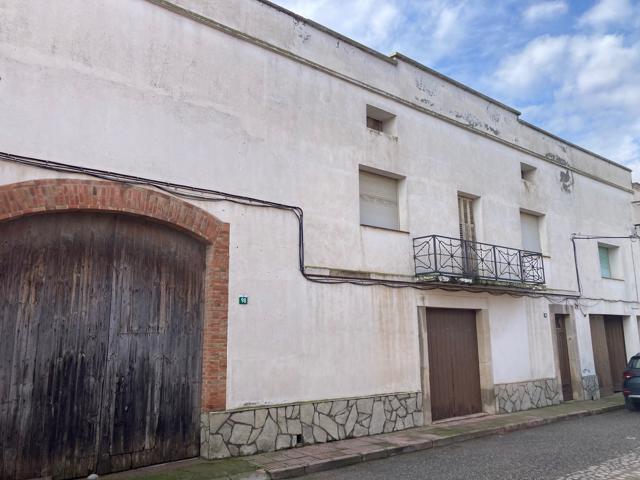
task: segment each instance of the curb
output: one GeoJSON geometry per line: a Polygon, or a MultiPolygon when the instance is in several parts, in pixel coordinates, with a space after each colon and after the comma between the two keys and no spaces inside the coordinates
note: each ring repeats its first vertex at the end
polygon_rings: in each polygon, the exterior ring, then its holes
{"type": "MultiPolygon", "coordinates": [[[[436,439],[420,441],[409,445],[383,446],[376,447],[365,453],[355,453],[327,459],[314,461],[305,465],[301,465],[271,469],[263,469],[271,479],[275,480],[291,478],[334,469],[374,460],[378,460],[402,454],[426,450],[446,446],[484,437],[503,434],[537,427],[575,418],[579,418],[606,413],[624,408],[624,405],[612,405],[590,410],[579,410],[552,417],[534,417],[521,421],[497,427],[492,427],[436,439]]],[[[388,439],[388,443],[393,443],[393,439],[388,439]]]]}

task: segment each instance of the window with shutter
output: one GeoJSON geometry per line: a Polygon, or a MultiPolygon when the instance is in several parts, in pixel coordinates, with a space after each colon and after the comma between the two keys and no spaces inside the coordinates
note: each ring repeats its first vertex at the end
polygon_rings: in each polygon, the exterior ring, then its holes
{"type": "Polygon", "coordinates": [[[360,223],[364,225],[399,230],[398,192],[398,181],[397,179],[361,170],[359,173],[360,197],[360,223]]]}
{"type": "Polygon", "coordinates": [[[533,252],[541,252],[541,246],[539,228],[539,216],[521,212],[520,216],[521,220],[522,248],[525,250],[533,252]]]}
{"type": "Polygon", "coordinates": [[[460,235],[461,239],[467,240],[475,242],[476,240],[475,223],[473,210],[474,204],[474,200],[471,198],[463,196],[458,196],[459,217],[460,235]]]}

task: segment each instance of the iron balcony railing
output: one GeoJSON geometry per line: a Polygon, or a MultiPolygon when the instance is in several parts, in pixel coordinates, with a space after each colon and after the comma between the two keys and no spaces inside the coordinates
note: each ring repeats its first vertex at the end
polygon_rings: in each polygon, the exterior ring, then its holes
{"type": "Polygon", "coordinates": [[[532,285],[543,285],[545,281],[543,258],[541,253],[442,236],[432,235],[423,237],[413,238],[416,276],[443,276],[468,278],[478,280],[510,282],[532,285]]]}

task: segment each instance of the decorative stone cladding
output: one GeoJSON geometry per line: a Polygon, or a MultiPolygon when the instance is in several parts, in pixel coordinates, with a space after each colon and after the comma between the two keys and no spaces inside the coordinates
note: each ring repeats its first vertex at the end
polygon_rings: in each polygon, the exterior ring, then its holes
{"type": "Polygon", "coordinates": [[[508,413],[549,406],[559,404],[562,398],[558,382],[556,378],[550,378],[517,383],[501,384],[495,385],[496,407],[498,413],[508,413]]]}
{"type": "Polygon", "coordinates": [[[600,394],[599,383],[597,375],[587,375],[582,377],[582,385],[584,393],[584,400],[596,400],[600,398],[600,394]]]}
{"type": "Polygon", "coordinates": [[[205,275],[205,293],[203,343],[202,411],[224,410],[226,398],[228,292],[229,226],[207,212],[181,199],[152,189],[109,181],[70,179],[63,178],[34,180],[0,186],[0,222],[8,221],[28,215],[75,211],[89,211],[139,216],[171,226],[199,239],[207,244],[205,275]]]}
{"type": "Polygon", "coordinates": [[[298,446],[402,430],[416,426],[422,426],[424,422],[422,410],[422,392],[413,392],[369,397],[354,399],[345,399],[303,403],[283,406],[248,409],[235,412],[222,412],[202,413],[201,418],[201,456],[210,459],[246,455],[289,448],[298,446]]]}

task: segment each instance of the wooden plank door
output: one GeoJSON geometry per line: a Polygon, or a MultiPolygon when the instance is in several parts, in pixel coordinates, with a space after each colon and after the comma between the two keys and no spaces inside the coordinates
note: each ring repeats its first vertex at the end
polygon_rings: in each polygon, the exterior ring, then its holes
{"type": "Polygon", "coordinates": [[[563,397],[564,401],[573,400],[573,392],[572,387],[570,362],[566,329],[566,315],[556,314],[555,316],[558,357],[561,377],[563,397]]]}
{"type": "Polygon", "coordinates": [[[612,388],[614,392],[618,392],[622,391],[623,377],[623,372],[626,367],[627,361],[626,350],[624,341],[623,320],[621,316],[607,316],[604,316],[604,324],[606,339],[612,382],[612,388]]]}
{"type": "Polygon", "coordinates": [[[601,397],[613,394],[613,388],[610,363],[608,350],[604,323],[604,319],[602,315],[590,315],[590,325],[593,353],[596,372],[598,379],[601,397]]]}
{"type": "Polygon", "coordinates": [[[198,455],[199,448],[199,424],[201,377],[201,337],[204,246],[191,237],[162,225],[130,217],[90,213],[64,213],[32,216],[0,224],[0,478],[17,479],[48,477],[56,479],[82,477],[99,469],[102,473],[198,455]]]}
{"type": "Polygon", "coordinates": [[[204,268],[204,250],[200,244],[173,230],[152,228],[148,225],[123,216],[116,224],[109,357],[105,397],[107,401],[103,415],[103,430],[98,473],[112,472],[199,455],[201,359],[202,279],[204,268]]]}
{"type": "Polygon", "coordinates": [[[0,414],[0,453],[2,460],[0,478],[19,479],[48,476],[59,478],[85,476],[95,468],[96,452],[105,364],[111,290],[112,234],[116,219],[110,217],[95,223],[88,216],[77,217],[71,223],[66,215],[44,215],[25,218],[0,225],[0,330],[0,390],[2,410],[0,414]]]}
{"type": "Polygon", "coordinates": [[[455,417],[481,412],[482,408],[480,385],[479,364],[475,315],[474,310],[443,309],[427,309],[427,338],[429,365],[430,397],[433,420],[455,417]]]}

